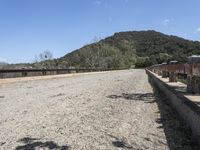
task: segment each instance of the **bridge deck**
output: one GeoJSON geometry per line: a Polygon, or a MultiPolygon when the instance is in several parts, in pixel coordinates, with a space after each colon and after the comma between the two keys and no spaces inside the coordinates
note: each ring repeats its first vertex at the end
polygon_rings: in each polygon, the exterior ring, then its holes
{"type": "MultiPolygon", "coordinates": [[[[169,109],[162,108],[162,104],[157,101],[144,70],[126,70],[122,71],[118,71],[99,73],[84,74],[73,76],[52,77],[45,80],[41,80],[31,81],[27,80],[23,82],[3,84],[0,87],[0,150],[11,149],[22,150],[39,148],[56,149],[84,149],[115,149],[119,148],[130,149],[169,149],[170,147],[183,146],[181,145],[184,140],[182,131],[178,131],[173,135],[172,131],[174,124],[170,116],[165,117],[165,110],[169,113],[169,109]],[[171,125],[172,129],[168,129],[171,125]]],[[[181,125],[179,124],[179,130],[181,125]]]]}

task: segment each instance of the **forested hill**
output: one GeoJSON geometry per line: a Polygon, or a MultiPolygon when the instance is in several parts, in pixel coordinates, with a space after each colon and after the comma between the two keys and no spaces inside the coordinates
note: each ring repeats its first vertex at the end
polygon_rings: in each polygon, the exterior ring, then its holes
{"type": "Polygon", "coordinates": [[[112,36],[95,43],[85,46],[68,54],[61,58],[57,60],[57,64],[60,66],[87,67],[114,68],[125,67],[143,67],[159,63],[167,62],[171,60],[177,60],[181,62],[185,62],[188,56],[196,54],[200,54],[200,42],[195,41],[189,41],[179,37],[166,35],[155,31],[134,31],[130,32],[123,32],[117,33],[112,36]]]}
{"type": "Polygon", "coordinates": [[[112,36],[94,43],[85,46],[66,55],[62,57],[57,59],[44,61],[38,63],[30,64],[25,65],[34,68],[62,68],[75,67],[98,68],[105,68],[140,67],[144,67],[160,63],[167,62],[171,60],[178,60],[179,62],[183,62],[187,61],[187,57],[193,55],[200,55],[200,42],[187,40],[175,36],[171,36],[167,35],[154,31],[134,31],[130,32],[124,32],[116,33],[112,36]]]}

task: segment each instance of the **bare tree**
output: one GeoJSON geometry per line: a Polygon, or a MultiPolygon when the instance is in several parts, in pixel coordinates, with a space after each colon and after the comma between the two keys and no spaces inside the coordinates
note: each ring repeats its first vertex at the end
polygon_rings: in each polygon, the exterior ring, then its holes
{"type": "Polygon", "coordinates": [[[101,39],[101,37],[99,37],[95,36],[91,41],[90,44],[99,42],[101,39]]]}
{"type": "Polygon", "coordinates": [[[35,55],[33,61],[33,63],[38,63],[39,61],[39,59],[37,55],[35,55]]]}
{"type": "Polygon", "coordinates": [[[45,51],[41,53],[38,55],[40,61],[51,60],[53,58],[53,54],[49,51],[45,51]]]}

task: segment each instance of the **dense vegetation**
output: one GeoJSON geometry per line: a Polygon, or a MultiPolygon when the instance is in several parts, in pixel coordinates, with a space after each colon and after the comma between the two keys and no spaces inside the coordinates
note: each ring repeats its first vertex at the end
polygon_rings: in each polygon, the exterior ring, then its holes
{"type": "Polygon", "coordinates": [[[93,67],[108,68],[131,67],[145,67],[154,64],[160,63],[167,62],[171,60],[178,60],[179,62],[183,62],[187,61],[187,57],[194,54],[199,55],[200,53],[200,42],[189,41],[179,37],[166,35],[158,32],[152,31],[135,31],[131,32],[123,32],[117,33],[112,36],[98,42],[85,46],[78,50],[72,52],[57,60],[59,65],[71,66],[78,67],[93,67]]]}
{"type": "Polygon", "coordinates": [[[42,62],[33,64],[33,67],[42,68],[57,68],[76,67],[105,68],[140,67],[145,67],[154,64],[160,63],[167,62],[171,60],[178,60],[179,62],[183,62],[187,61],[187,57],[195,54],[200,56],[200,42],[187,40],[175,36],[171,36],[163,34],[158,32],[152,31],[135,31],[131,32],[123,32],[117,33],[112,36],[94,43],[87,45],[64,56],[58,59],[42,61],[42,62]]]}
{"type": "Polygon", "coordinates": [[[167,62],[171,60],[178,60],[179,62],[183,62],[187,61],[187,57],[193,55],[200,55],[200,42],[189,41],[179,37],[166,35],[158,32],[152,31],[135,31],[131,32],[123,32],[117,33],[112,36],[98,42],[85,46],[78,50],[72,52],[57,60],[61,64],[65,64],[66,66],[83,67],[92,67],[109,68],[132,67],[136,66],[137,67],[145,67],[154,64],[160,63],[167,62]]]}

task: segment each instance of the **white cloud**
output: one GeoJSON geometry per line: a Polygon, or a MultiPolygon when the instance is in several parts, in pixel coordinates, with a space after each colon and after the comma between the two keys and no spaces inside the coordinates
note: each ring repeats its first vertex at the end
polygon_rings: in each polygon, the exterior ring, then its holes
{"type": "Polygon", "coordinates": [[[7,62],[7,59],[0,57],[0,62],[7,62]]]}
{"type": "Polygon", "coordinates": [[[200,27],[198,27],[198,29],[197,27],[193,33],[194,34],[199,34],[200,32],[200,27]]]}
{"type": "Polygon", "coordinates": [[[186,33],[184,33],[183,36],[187,37],[189,35],[186,33]]]}
{"type": "Polygon", "coordinates": [[[94,3],[94,4],[99,5],[103,4],[102,3],[100,0],[96,0],[94,3]]]}
{"type": "Polygon", "coordinates": [[[198,32],[200,32],[200,27],[199,27],[195,30],[198,32]]]}
{"type": "Polygon", "coordinates": [[[170,20],[168,19],[166,19],[162,21],[162,24],[166,26],[170,23],[170,20]]]}

